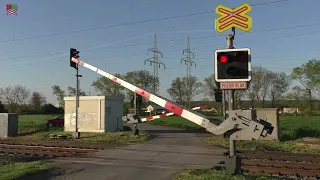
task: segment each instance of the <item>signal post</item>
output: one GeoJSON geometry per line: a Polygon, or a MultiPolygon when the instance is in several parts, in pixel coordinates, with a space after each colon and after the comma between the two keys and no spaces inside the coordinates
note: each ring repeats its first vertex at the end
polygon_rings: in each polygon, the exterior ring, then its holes
{"type": "Polygon", "coordinates": [[[80,52],[73,48],[70,48],[70,67],[72,67],[76,69],[76,110],[75,127],[75,131],[73,135],[73,138],[78,139],[80,138],[80,132],[78,130],[78,117],[79,99],[80,90],[79,87],[79,77],[82,77],[82,75],[79,75],[79,71],[78,68],[79,64],[73,61],[72,62],[72,58],[74,58],[78,59],[80,57],[79,54],[80,52]]]}
{"type": "MultiPolygon", "coordinates": [[[[252,26],[252,19],[247,13],[251,11],[251,6],[247,3],[245,3],[233,9],[220,5],[216,7],[216,12],[219,16],[216,20],[216,31],[221,33],[231,28],[231,34],[226,35],[227,45],[227,49],[217,50],[215,52],[215,79],[220,85],[219,89],[224,90],[228,90],[228,108],[229,112],[236,109],[234,99],[234,91],[247,89],[248,84],[251,80],[251,53],[249,48],[234,49],[233,43],[235,36],[235,28],[248,32],[252,26]]],[[[236,145],[235,140],[230,140],[230,151],[229,155],[226,160],[225,164],[228,171],[232,173],[237,173],[240,169],[241,163],[240,158],[236,156],[236,145]]],[[[225,101],[225,98],[222,100],[225,101]]]]}

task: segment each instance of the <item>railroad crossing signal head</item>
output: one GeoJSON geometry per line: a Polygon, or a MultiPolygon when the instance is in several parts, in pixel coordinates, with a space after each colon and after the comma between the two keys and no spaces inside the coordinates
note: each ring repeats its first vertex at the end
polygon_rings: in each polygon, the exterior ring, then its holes
{"type": "Polygon", "coordinates": [[[248,48],[243,48],[239,49],[230,49],[216,50],[215,53],[215,79],[217,82],[236,81],[250,81],[251,79],[251,58],[250,49],[248,48]]]}
{"type": "Polygon", "coordinates": [[[73,48],[70,48],[70,67],[72,67],[76,69],[78,69],[77,63],[73,62],[72,59],[73,58],[79,58],[80,57],[79,54],[80,52],[73,48]]]}

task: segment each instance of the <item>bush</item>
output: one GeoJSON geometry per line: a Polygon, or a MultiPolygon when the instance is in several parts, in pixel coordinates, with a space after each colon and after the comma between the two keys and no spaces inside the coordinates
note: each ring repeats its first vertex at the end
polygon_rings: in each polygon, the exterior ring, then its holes
{"type": "Polygon", "coordinates": [[[320,112],[318,111],[311,112],[305,111],[304,112],[294,113],[281,113],[278,115],[283,116],[320,116],[320,112]]]}
{"type": "Polygon", "coordinates": [[[2,104],[1,100],[0,102],[0,113],[7,113],[8,112],[4,105],[5,104],[2,104]]]}
{"type": "Polygon", "coordinates": [[[212,111],[212,112],[203,111],[199,111],[200,113],[206,116],[221,116],[221,113],[217,113],[212,111]]]}
{"type": "Polygon", "coordinates": [[[45,104],[41,109],[41,113],[44,114],[64,114],[64,109],[55,107],[54,105],[50,104],[45,104]]]}
{"type": "Polygon", "coordinates": [[[123,126],[123,131],[132,131],[132,128],[128,126],[123,126]]]}

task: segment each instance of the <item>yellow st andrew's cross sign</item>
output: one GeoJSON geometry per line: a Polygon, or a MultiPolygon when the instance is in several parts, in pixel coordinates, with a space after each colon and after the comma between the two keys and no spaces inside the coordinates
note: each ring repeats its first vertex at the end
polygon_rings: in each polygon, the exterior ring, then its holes
{"type": "Polygon", "coordinates": [[[217,32],[221,33],[233,27],[234,27],[246,32],[250,31],[252,27],[252,20],[250,16],[246,14],[251,11],[251,6],[247,3],[245,3],[241,5],[234,9],[229,8],[225,6],[219,5],[216,8],[216,13],[221,16],[216,19],[215,23],[217,32]]]}

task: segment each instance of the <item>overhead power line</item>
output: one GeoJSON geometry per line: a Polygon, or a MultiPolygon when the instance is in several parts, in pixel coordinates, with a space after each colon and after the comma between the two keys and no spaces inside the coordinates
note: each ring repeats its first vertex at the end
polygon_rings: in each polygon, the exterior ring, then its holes
{"type": "MultiPolygon", "coordinates": [[[[44,59],[48,59],[55,56],[59,56],[68,55],[68,53],[56,52],[58,53],[51,53],[39,55],[25,56],[19,57],[1,58],[0,61],[12,60],[25,59],[32,58],[43,57],[44,59]]],[[[292,37],[306,36],[310,35],[319,34],[320,32],[320,31],[316,31],[316,32],[307,33],[303,33],[299,34],[289,35],[278,37],[268,38],[256,40],[248,41],[240,41],[236,43],[254,42],[280,39],[292,37]]],[[[88,48],[80,50],[82,51],[89,51],[99,49],[105,49],[103,48],[112,49],[116,49],[121,48],[139,46],[152,44],[150,43],[137,43],[135,44],[124,45],[118,46],[113,46],[103,47],[97,46],[97,48],[88,48]]],[[[217,37],[215,36],[200,36],[202,37],[198,37],[190,38],[191,39],[205,39],[211,37],[217,37]]],[[[195,49],[209,47],[215,47],[211,45],[206,45],[204,46],[197,46],[192,48],[195,49]]],[[[156,43],[163,43],[174,42],[171,40],[166,40],[164,41],[160,41],[156,43]]],[[[172,50],[167,50],[170,51],[177,51],[181,49],[170,49],[172,50]]],[[[177,39],[174,41],[183,41],[186,39],[177,39]]],[[[261,32],[266,32],[269,30],[261,30],[261,32]]],[[[276,30],[281,30],[284,28],[279,28],[276,30]]],[[[274,30],[276,29],[272,29],[272,31],[274,30]]]]}
{"type": "MultiPolygon", "coordinates": [[[[43,38],[48,37],[58,36],[62,35],[79,33],[84,32],[97,30],[104,29],[119,27],[131,25],[147,23],[161,21],[181,18],[195,16],[201,15],[208,14],[215,12],[215,10],[209,10],[211,11],[206,11],[181,15],[172,16],[168,17],[158,18],[146,20],[137,21],[133,22],[123,23],[112,25],[102,26],[84,29],[69,31],[57,33],[49,34],[45,35],[41,35],[29,37],[14,39],[14,41],[21,41],[35,39],[43,38]]],[[[250,5],[253,6],[261,6],[271,4],[280,3],[288,1],[291,1],[289,0],[277,0],[279,1],[274,1],[256,4],[250,5]]],[[[5,41],[0,41],[0,43],[13,42],[13,40],[3,40],[5,41]]]]}
{"type": "MultiPolygon", "coordinates": [[[[108,7],[109,7],[109,9],[104,7],[98,6],[103,10],[99,11],[98,9],[95,9],[94,13],[110,13],[120,11],[122,11],[128,8],[132,8],[132,6],[136,6],[151,3],[153,3],[159,0],[142,0],[130,5],[129,3],[125,5],[108,7]]],[[[41,24],[49,23],[51,24],[55,21],[66,20],[75,17],[69,16],[62,16],[64,17],[47,18],[37,21],[28,22],[29,27],[30,26],[33,26],[41,24]]],[[[8,27],[10,29],[14,28],[16,26],[5,26],[8,27]]],[[[109,18],[107,17],[113,18],[113,16],[105,16],[104,19],[109,18]]],[[[90,12],[91,15],[92,13],[92,11],[88,11],[90,12]]],[[[82,11],[82,15],[84,15],[83,13],[82,11]]],[[[70,14],[74,15],[73,13],[70,14]]]]}
{"type": "MultiPolygon", "coordinates": [[[[53,84],[49,84],[36,86],[27,87],[27,88],[32,89],[39,89],[51,87],[55,84],[57,84],[59,83],[51,83],[53,84]]],[[[269,67],[265,69],[274,70],[288,71],[293,69],[295,67],[287,67],[283,68],[275,67],[269,67]]],[[[92,83],[93,81],[82,82],[82,87],[92,87],[92,83]]],[[[166,70],[162,70],[162,71],[173,70],[182,69],[180,70],[184,69],[184,68],[180,66],[178,67],[174,67],[166,68],[166,70]]],[[[197,68],[202,69],[212,69],[212,65],[211,67],[207,66],[200,66],[197,68]]],[[[65,87],[70,86],[70,82],[69,84],[59,84],[59,86],[61,87],[65,87]]]]}

